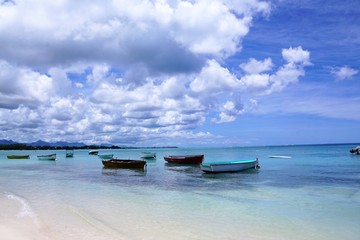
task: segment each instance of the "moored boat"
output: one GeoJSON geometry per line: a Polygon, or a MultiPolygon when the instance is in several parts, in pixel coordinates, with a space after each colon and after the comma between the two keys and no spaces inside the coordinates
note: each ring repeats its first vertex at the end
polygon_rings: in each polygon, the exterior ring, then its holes
{"type": "Polygon", "coordinates": [[[200,166],[201,170],[207,173],[211,173],[230,172],[236,172],[245,170],[255,168],[255,169],[260,167],[258,162],[258,158],[254,159],[256,160],[240,160],[234,161],[214,162],[209,162],[200,164],[200,166]]]}
{"type": "Polygon", "coordinates": [[[100,151],[96,150],[90,150],[88,154],[91,155],[98,155],[98,152],[100,151]]]}
{"type": "Polygon", "coordinates": [[[358,146],[350,150],[350,153],[354,153],[355,154],[360,155],[360,146],[358,146]]]}
{"type": "Polygon", "coordinates": [[[30,155],[8,155],[7,158],[10,159],[29,159],[30,155]]]}
{"type": "Polygon", "coordinates": [[[36,156],[38,157],[38,160],[56,160],[56,154],[49,154],[47,155],[40,155],[36,156]]]}
{"type": "Polygon", "coordinates": [[[144,169],[146,165],[146,161],[142,160],[138,160],[122,159],[112,159],[108,160],[102,160],[102,162],[105,168],[120,168],[137,169],[144,169]]]}
{"type": "Polygon", "coordinates": [[[101,154],[103,155],[98,154],[98,156],[100,159],[104,159],[104,160],[108,159],[112,159],[114,155],[115,154],[101,154]]]}
{"type": "Polygon", "coordinates": [[[141,158],[151,159],[152,158],[156,158],[156,153],[152,152],[142,152],[140,155],[141,158]]]}
{"type": "Polygon", "coordinates": [[[66,154],[65,152],[66,156],[66,158],[68,158],[73,157],[74,153],[74,150],[66,150],[66,154]]]}
{"type": "Polygon", "coordinates": [[[204,155],[179,155],[177,156],[165,156],[164,159],[166,161],[169,163],[186,164],[198,164],[202,163],[203,159],[204,159],[204,155]]]}
{"type": "Polygon", "coordinates": [[[289,159],[293,157],[289,156],[277,155],[270,155],[267,157],[272,158],[276,158],[289,159]]]}

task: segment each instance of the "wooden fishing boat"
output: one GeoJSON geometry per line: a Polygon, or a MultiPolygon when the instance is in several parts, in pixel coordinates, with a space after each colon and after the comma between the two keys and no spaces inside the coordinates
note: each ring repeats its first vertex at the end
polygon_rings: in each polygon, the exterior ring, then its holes
{"type": "Polygon", "coordinates": [[[107,160],[108,159],[112,159],[114,155],[115,154],[101,154],[103,155],[98,154],[98,157],[101,159],[107,160]]]}
{"type": "Polygon", "coordinates": [[[74,150],[66,150],[66,158],[68,158],[73,157],[74,153],[74,150]]]}
{"type": "Polygon", "coordinates": [[[198,164],[202,163],[203,159],[204,159],[204,155],[180,155],[178,156],[166,156],[165,155],[164,160],[170,163],[185,164],[198,164]]]}
{"type": "Polygon", "coordinates": [[[40,155],[36,156],[38,157],[38,160],[56,160],[56,154],[49,154],[47,155],[40,155]]]}
{"type": "Polygon", "coordinates": [[[138,160],[122,159],[112,159],[108,160],[102,160],[102,162],[105,168],[119,168],[136,169],[144,169],[146,165],[146,161],[142,160],[138,160]]]}
{"type": "Polygon", "coordinates": [[[96,150],[90,150],[88,154],[91,155],[98,155],[98,152],[100,151],[96,150]]]}
{"type": "Polygon", "coordinates": [[[10,159],[29,159],[30,155],[8,155],[7,158],[10,159]]]}
{"type": "Polygon", "coordinates": [[[214,162],[202,163],[200,166],[201,170],[207,173],[231,172],[236,172],[245,170],[255,168],[255,169],[260,167],[258,162],[258,158],[254,159],[256,160],[242,160],[232,161],[218,162],[214,162]]]}
{"type": "Polygon", "coordinates": [[[154,158],[156,158],[156,153],[152,152],[142,152],[140,155],[141,158],[149,159],[154,158]]]}

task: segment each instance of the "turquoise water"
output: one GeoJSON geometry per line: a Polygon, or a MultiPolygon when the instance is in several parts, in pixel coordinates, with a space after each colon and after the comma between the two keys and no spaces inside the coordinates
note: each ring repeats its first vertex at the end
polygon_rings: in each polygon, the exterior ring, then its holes
{"type": "MultiPolygon", "coordinates": [[[[89,155],[87,150],[75,150],[74,158],[65,158],[65,151],[0,151],[0,206],[6,206],[0,215],[0,222],[7,222],[17,227],[30,226],[38,233],[51,239],[259,239],[357,239],[360,234],[360,156],[350,154],[349,150],[355,145],[325,145],[315,146],[257,147],[229,148],[196,148],[156,149],[157,160],[148,160],[146,171],[120,169],[116,170],[102,168],[101,160],[96,156],[89,155]],[[205,154],[205,161],[222,161],[259,158],[260,168],[237,173],[203,174],[198,166],[191,166],[167,164],[162,157],[166,155],[183,155],[186,154],[205,154]],[[36,155],[57,153],[57,161],[38,161],[36,155]],[[5,156],[13,154],[31,154],[30,160],[8,160],[5,156]],[[283,155],[293,157],[289,159],[269,158],[268,155],[283,155]]],[[[134,150],[100,150],[98,154],[112,154],[120,158],[138,159],[142,149],[134,150]]]]}

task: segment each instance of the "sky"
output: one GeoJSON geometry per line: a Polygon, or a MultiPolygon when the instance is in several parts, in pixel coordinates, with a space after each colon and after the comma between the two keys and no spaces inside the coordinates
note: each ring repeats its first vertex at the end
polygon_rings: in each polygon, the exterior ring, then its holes
{"type": "Polygon", "coordinates": [[[337,143],[360,143],[360,2],[356,0],[337,1],[333,0],[277,0],[273,1],[251,0],[106,0],[102,1],[38,0],[0,0],[0,138],[20,142],[33,142],[39,139],[50,142],[62,141],[95,144],[109,143],[124,146],[155,146],[210,147],[337,143]]]}

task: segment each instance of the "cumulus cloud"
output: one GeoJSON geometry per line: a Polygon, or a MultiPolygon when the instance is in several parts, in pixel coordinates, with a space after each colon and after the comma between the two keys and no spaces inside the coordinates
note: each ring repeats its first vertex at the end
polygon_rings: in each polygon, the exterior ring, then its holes
{"type": "Polygon", "coordinates": [[[240,68],[246,73],[240,79],[243,91],[247,91],[252,90],[257,92],[260,94],[269,94],[281,91],[290,84],[296,83],[299,79],[299,78],[305,74],[304,67],[311,65],[310,58],[310,52],[306,50],[303,50],[301,46],[293,48],[282,49],[282,56],[286,63],[275,70],[277,71],[272,71],[273,67],[274,67],[271,59],[267,58],[261,61],[251,58],[248,62],[240,64],[240,68]]]}
{"type": "Polygon", "coordinates": [[[236,72],[244,71],[240,76],[224,63],[228,57],[240,52],[242,47],[241,42],[248,33],[256,15],[269,15],[271,8],[268,2],[256,0],[237,1],[229,0],[199,1],[161,0],[147,1],[143,0],[133,1],[118,0],[99,3],[92,1],[51,1],[41,0],[33,1],[17,0],[0,4],[0,118],[1,138],[12,136],[14,140],[29,141],[40,139],[51,141],[65,140],[92,143],[106,142],[132,144],[153,141],[160,144],[166,138],[200,139],[217,138],[210,133],[196,131],[211,114],[214,123],[224,123],[234,121],[241,115],[257,106],[256,95],[281,91],[289,84],[297,82],[304,73],[304,67],[310,65],[310,53],[300,47],[283,49],[282,54],[286,64],[277,68],[270,57],[259,61],[251,57],[248,62],[237,64],[236,72]],[[250,99],[241,97],[246,94],[251,94],[250,99]]]}
{"type": "Polygon", "coordinates": [[[336,78],[336,79],[340,80],[344,80],[351,79],[354,75],[358,74],[359,71],[355,69],[351,68],[347,66],[344,66],[342,67],[333,68],[331,71],[331,72],[336,78]]]}
{"type": "Polygon", "coordinates": [[[256,59],[252,58],[246,63],[244,63],[240,64],[240,68],[244,70],[247,74],[256,74],[271,70],[273,66],[273,64],[271,58],[268,58],[263,61],[257,61],[256,59]]]}
{"type": "Polygon", "coordinates": [[[237,117],[239,115],[242,113],[243,113],[243,108],[242,104],[236,104],[232,101],[227,101],[223,106],[222,112],[219,114],[220,120],[212,119],[213,122],[219,123],[230,122],[234,121],[237,117]]]}
{"type": "Polygon", "coordinates": [[[285,60],[289,63],[298,64],[300,64],[304,66],[311,65],[310,58],[310,52],[303,50],[301,46],[294,48],[291,47],[287,49],[283,49],[282,51],[282,55],[285,60]]]}
{"type": "Polygon", "coordinates": [[[51,95],[55,94],[54,84],[53,79],[46,75],[33,70],[26,67],[20,67],[12,65],[5,61],[0,61],[0,108],[6,108],[13,109],[18,107],[21,105],[27,106],[31,108],[35,107],[40,104],[45,103],[50,99],[51,95]]]}

